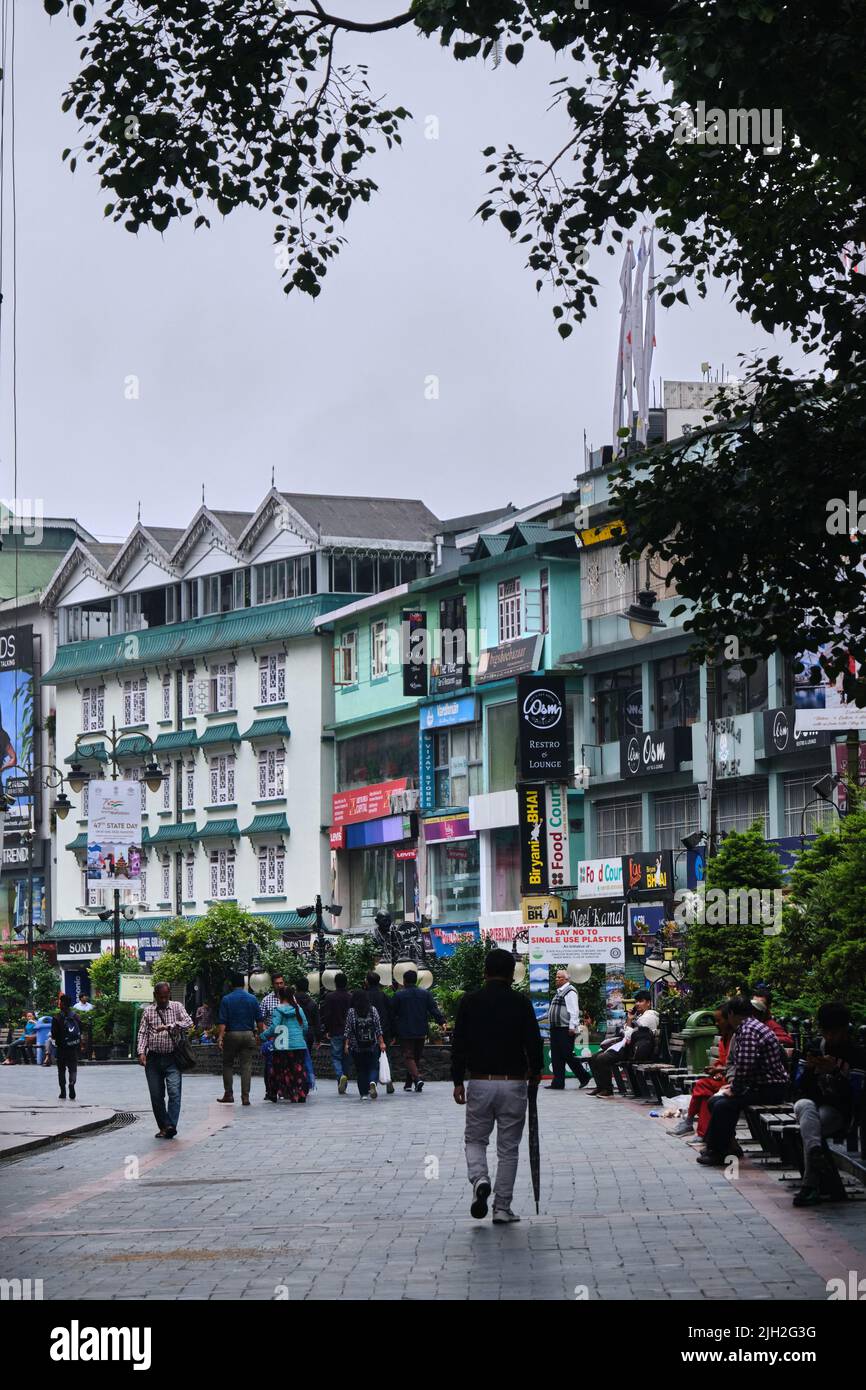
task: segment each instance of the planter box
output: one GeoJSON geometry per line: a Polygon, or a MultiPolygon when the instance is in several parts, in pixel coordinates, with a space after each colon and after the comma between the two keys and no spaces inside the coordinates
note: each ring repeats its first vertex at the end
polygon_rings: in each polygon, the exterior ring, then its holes
{"type": "MultiPolygon", "coordinates": [[[[421,1070],[424,1079],[431,1081],[450,1081],[451,1046],[429,1043],[425,1049],[421,1070]]],[[[202,1074],[222,1075],[222,1052],[216,1045],[202,1045],[199,1041],[191,1044],[196,1061],[196,1072],[202,1074]]],[[[316,1049],[313,1059],[316,1078],[335,1080],[329,1045],[323,1044],[316,1049]]],[[[407,1073],[400,1049],[396,1047],[387,1049],[393,1079],[401,1084],[407,1073]]],[[[253,1075],[263,1076],[263,1057],[257,1050],[253,1059],[253,1075]]],[[[349,1063],[349,1074],[352,1078],[355,1074],[349,1063]]]]}

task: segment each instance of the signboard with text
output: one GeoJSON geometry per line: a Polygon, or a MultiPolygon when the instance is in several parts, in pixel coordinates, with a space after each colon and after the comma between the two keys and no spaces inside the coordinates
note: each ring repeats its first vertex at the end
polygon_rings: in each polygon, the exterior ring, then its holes
{"type": "Polygon", "coordinates": [[[425,697],[428,692],[428,681],[427,650],[428,640],[426,612],[422,609],[402,611],[402,631],[404,647],[404,657],[402,670],[403,680],[403,696],[408,697],[425,697]]]}
{"type": "Polygon", "coordinates": [[[768,756],[790,752],[800,749],[827,746],[831,741],[829,733],[820,731],[815,728],[807,729],[797,729],[795,720],[796,710],[792,705],[763,712],[764,754],[768,756]]]}
{"type": "Polygon", "coordinates": [[[623,883],[624,891],[628,893],[660,892],[665,894],[673,892],[674,883],[673,862],[673,853],[670,849],[654,852],[639,852],[622,858],[623,883]]]}
{"type": "Polygon", "coordinates": [[[573,963],[622,965],[625,955],[626,904],[622,901],[587,903],[576,900],[569,903],[567,916],[562,924],[548,923],[529,927],[529,961],[536,964],[558,964],[573,963]]]}
{"type": "Polygon", "coordinates": [[[548,886],[547,840],[545,830],[546,815],[545,788],[539,785],[521,784],[517,786],[521,863],[521,892],[528,894],[546,893],[548,886]]]}
{"type": "Polygon", "coordinates": [[[692,756],[692,727],[679,727],[631,735],[620,740],[620,773],[622,778],[626,779],[659,773],[677,771],[683,761],[689,761],[692,756]]]}
{"type": "Polygon", "coordinates": [[[405,777],[351,791],[335,793],[332,799],[332,823],[334,828],[360,821],[388,816],[391,812],[391,794],[395,792],[406,791],[409,779],[405,777]]]}
{"type": "Polygon", "coordinates": [[[525,674],[518,677],[517,694],[520,770],[521,776],[528,781],[563,782],[568,775],[568,756],[564,676],[557,673],[525,674]]]}
{"type": "MultiPolygon", "coordinates": [[[[38,719],[34,683],[34,646],[32,625],[0,630],[0,738],[3,742],[0,752],[0,786],[9,803],[4,822],[5,837],[16,836],[31,825],[32,786],[25,769],[33,763],[35,735],[38,719]]],[[[37,793],[39,784],[37,777],[34,782],[37,793]]]]}
{"type": "Polygon", "coordinates": [[[622,896],[623,871],[621,858],[604,858],[578,861],[577,886],[577,898],[582,899],[607,898],[622,896]]]}
{"type": "Polygon", "coordinates": [[[88,887],[96,889],[139,889],[141,866],[141,784],[131,779],[105,780],[92,780],[89,786],[87,844],[87,871],[88,887]]]}
{"type": "Polygon", "coordinates": [[[497,647],[484,650],[480,655],[474,684],[479,685],[502,679],[513,678],[523,673],[537,670],[543,645],[543,634],[514,639],[497,647]]]}
{"type": "Polygon", "coordinates": [[[549,922],[559,923],[563,922],[563,904],[561,898],[553,895],[521,897],[521,915],[523,923],[527,925],[538,924],[544,925],[549,922]]]}

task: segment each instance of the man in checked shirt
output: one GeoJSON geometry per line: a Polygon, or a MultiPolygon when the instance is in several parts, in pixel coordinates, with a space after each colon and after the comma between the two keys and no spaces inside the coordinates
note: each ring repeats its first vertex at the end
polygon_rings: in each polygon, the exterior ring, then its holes
{"type": "Polygon", "coordinates": [[[774,1032],[756,1018],[749,999],[739,996],[728,1001],[729,1022],[733,1031],[728,1060],[728,1083],[709,1103],[711,1117],[705,1138],[705,1147],[696,1160],[705,1166],[724,1166],[727,1155],[741,1152],[734,1138],[737,1122],[743,1106],[778,1103],[787,1097],[789,1085],[788,1061],[774,1032]]]}
{"type": "Polygon", "coordinates": [[[175,1062],[174,1051],[183,1034],[194,1024],[182,1004],[171,1000],[169,983],[158,983],[154,989],[154,1003],[144,1009],[139,1029],[137,1047],[139,1063],[144,1066],[153,1110],[158,1127],[157,1139],[173,1139],[177,1133],[181,1102],[182,1075],[175,1062]]]}

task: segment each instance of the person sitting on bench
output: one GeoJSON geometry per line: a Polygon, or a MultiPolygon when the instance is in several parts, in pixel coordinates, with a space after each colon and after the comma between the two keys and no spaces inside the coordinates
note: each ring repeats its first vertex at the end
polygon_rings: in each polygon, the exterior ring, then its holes
{"type": "Polygon", "coordinates": [[[603,1045],[603,1050],[590,1059],[589,1065],[597,1087],[595,1094],[598,1098],[611,1098],[613,1094],[613,1072],[616,1065],[627,1062],[639,1063],[652,1061],[655,1055],[660,1016],[651,1008],[652,1000],[649,991],[641,990],[635,994],[630,1026],[626,1027],[623,1038],[607,1046],[603,1045]]]}
{"type": "Polygon", "coordinates": [[[750,999],[738,996],[729,1000],[727,1005],[733,1036],[729,1054],[730,1079],[709,1102],[710,1120],[707,1130],[705,1149],[697,1156],[698,1163],[709,1166],[724,1166],[727,1155],[741,1153],[734,1136],[741,1109],[747,1105],[772,1104],[785,1100],[789,1082],[787,1061],[775,1034],[755,1017],[750,999]]]}
{"type": "Polygon", "coordinates": [[[772,998],[770,991],[766,986],[759,986],[751,1000],[755,1016],[773,1032],[790,1059],[793,1055],[794,1045],[794,1040],[779,1022],[774,1019],[771,1012],[772,998]]]}
{"type": "Polygon", "coordinates": [[[854,1102],[850,1077],[851,1068],[866,1069],[866,1049],[855,1044],[850,1034],[850,1013],[842,1003],[825,1003],[818,1009],[817,1020],[822,1040],[806,1044],[806,1053],[795,1074],[795,1092],[800,1098],[795,1101],[794,1110],[803,1143],[804,1171],[802,1186],[794,1198],[794,1205],[800,1207],[815,1205],[821,1200],[821,1178],[825,1175],[827,1161],[821,1139],[845,1132],[850,1125],[854,1102]]]}
{"type": "Polygon", "coordinates": [[[708,1069],[708,1074],[699,1078],[693,1086],[687,1114],[670,1132],[673,1136],[683,1136],[695,1132],[695,1120],[697,1137],[701,1139],[705,1137],[710,1118],[709,1100],[726,1085],[727,1077],[729,1045],[732,1034],[728,1005],[722,1004],[714,1012],[715,1023],[719,1031],[718,1058],[708,1069]]]}

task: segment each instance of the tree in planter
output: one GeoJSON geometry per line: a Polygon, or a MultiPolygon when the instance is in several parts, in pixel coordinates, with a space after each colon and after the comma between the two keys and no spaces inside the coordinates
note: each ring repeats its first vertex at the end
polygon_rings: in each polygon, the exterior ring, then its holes
{"type": "Polygon", "coordinates": [[[144,972],[135,947],[122,946],[119,962],[111,950],[104,951],[90,966],[90,986],[93,993],[93,1010],[87,1019],[87,1025],[91,1028],[94,1045],[114,1044],[119,1046],[130,1042],[135,1015],[135,1004],[119,1000],[119,975],[124,974],[140,974],[144,972]]]}
{"type": "Polygon", "coordinates": [[[727,894],[737,890],[775,890],[781,888],[782,876],[778,857],[764,839],[762,822],[757,821],[745,832],[731,831],[722,842],[719,852],[707,862],[706,887],[709,900],[703,918],[690,924],[687,930],[685,976],[691,987],[695,1007],[712,1005],[749,977],[751,970],[762,957],[765,938],[760,914],[743,912],[743,900],[738,903],[738,916],[758,916],[758,921],[729,921],[731,898],[723,909],[709,895],[711,890],[722,890],[727,894]]]}
{"type": "MultiPolygon", "coordinates": [[[[4,1028],[19,1026],[29,1005],[30,989],[30,975],[26,950],[17,948],[5,950],[0,961],[0,1021],[4,1028]]],[[[34,1009],[37,1015],[55,1011],[60,985],[60,975],[58,970],[45,959],[45,954],[42,950],[34,952],[33,969],[33,995],[34,1009]]]]}
{"type": "Polygon", "coordinates": [[[329,961],[329,968],[339,970],[346,974],[349,991],[363,988],[366,974],[374,969],[377,953],[372,938],[366,937],[353,940],[340,935],[335,945],[333,961],[329,961]]]}
{"type": "Polygon", "coordinates": [[[260,953],[263,969],[273,977],[281,973],[286,981],[303,990],[307,991],[310,968],[301,961],[297,953],[280,942],[274,942],[260,953]]]}
{"type": "Polygon", "coordinates": [[[160,979],[170,981],[201,982],[207,1003],[215,1010],[231,973],[245,971],[250,946],[259,953],[267,951],[275,942],[274,930],[269,923],[235,904],[213,904],[204,916],[194,921],[181,918],[174,918],[159,926],[159,933],[165,943],[164,952],[156,964],[156,971],[160,979]]]}

